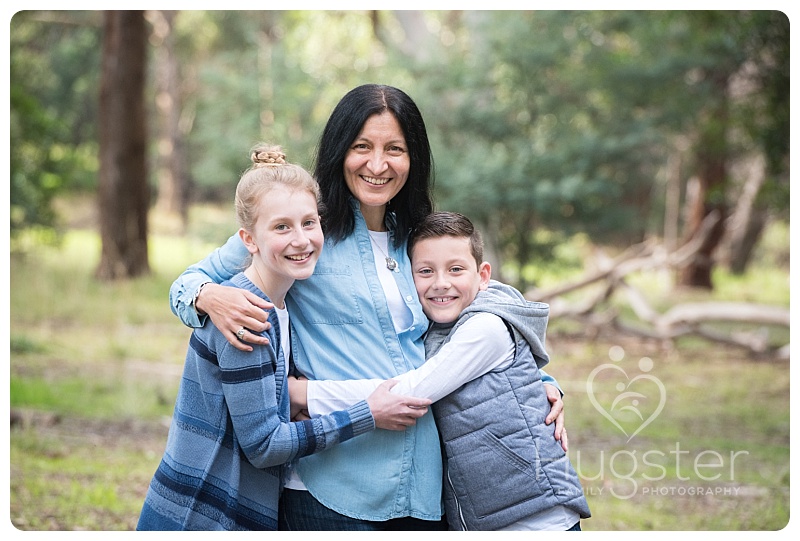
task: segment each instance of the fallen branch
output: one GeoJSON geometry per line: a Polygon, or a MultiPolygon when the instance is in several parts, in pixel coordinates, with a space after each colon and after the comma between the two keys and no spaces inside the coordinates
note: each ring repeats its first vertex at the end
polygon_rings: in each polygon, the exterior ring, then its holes
{"type": "MultiPolygon", "coordinates": [[[[790,326],[790,314],[787,308],[752,303],[730,302],[687,303],[674,306],[662,314],[651,307],[644,295],[626,281],[626,276],[636,271],[679,268],[690,263],[719,218],[716,212],[706,218],[697,234],[687,243],[671,253],[652,242],[641,243],[630,248],[615,259],[598,263],[599,269],[572,283],[559,286],[548,291],[530,290],[524,295],[531,300],[550,303],[550,317],[576,319],[585,325],[587,335],[597,336],[603,328],[612,328],[625,333],[670,344],[680,337],[692,335],[715,342],[747,349],[754,354],[760,355],[770,351],[769,333],[763,326],[790,326]],[[616,310],[607,308],[607,301],[612,298],[617,289],[623,289],[628,304],[642,325],[634,326],[621,321],[616,310]],[[565,295],[605,281],[604,287],[579,302],[570,303],[561,298],[565,295]],[[760,326],[754,330],[723,332],[710,326],[711,323],[731,323],[760,326]]],[[[773,351],[777,358],[788,359],[789,350],[788,345],[773,351]]]]}
{"type": "Polygon", "coordinates": [[[674,306],[658,318],[658,325],[667,327],[682,323],[697,323],[707,321],[734,322],[781,326],[790,327],[790,314],[788,309],[772,306],[746,303],[726,302],[709,302],[707,303],[690,303],[674,306]]]}

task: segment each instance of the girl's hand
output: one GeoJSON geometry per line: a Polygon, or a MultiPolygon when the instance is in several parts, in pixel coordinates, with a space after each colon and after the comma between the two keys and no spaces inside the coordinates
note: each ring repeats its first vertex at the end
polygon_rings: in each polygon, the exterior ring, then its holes
{"type": "Polygon", "coordinates": [[[377,389],[367,398],[377,428],[399,431],[416,424],[416,420],[428,412],[428,407],[432,402],[428,399],[424,399],[394,394],[389,390],[397,384],[397,380],[387,380],[379,385],[377,389]]]}
{"type": "Polygon", "coordinates": [[[300,421],[310,419],[307,409],[307,393],[308,379],[303,377],[299,378],[292,376],[287,377],[291,407],[290,414],[291,421],[300,421]]]}

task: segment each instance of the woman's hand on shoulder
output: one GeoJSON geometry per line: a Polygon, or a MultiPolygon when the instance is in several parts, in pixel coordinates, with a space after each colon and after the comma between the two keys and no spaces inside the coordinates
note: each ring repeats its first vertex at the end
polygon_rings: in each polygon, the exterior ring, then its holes
{"type": "Polygon", "coordinates": [[[557,387],[545,382],[544,387],[546,391],[547,397],[551,405],[551,410],[544,421],[548,426],[555,421],[554,438],[561,444],[563,451],[568,452],[568,439],[565,424],[564,405],[561,392],[557,387]]]}
{"type": "Polygon", "coordinates": [[[367,399],[377,428],[400,431],[416,424],[416,420],[426,414],[432,400],[400,395],[391,393],[390,389],[399,383],[395,380],[387,380],[380,384],[376,389],[367,399]]]}
{"type": "Polygon", "coordinates": [[[252,347],[246,343],[260,345],[269,345],[269,339],[257,334],[266,330],[270,327],[265,310],[271,309],[273,305],[251,292],[239,288],[214,284],[208,284],[201,291],[195,302],[195,308],[200,312],[207,314],[215,325],[232,345],[241,351],[252,351],[252,347]],[[241,334],[241,340],[237,333],[241,334]]]}

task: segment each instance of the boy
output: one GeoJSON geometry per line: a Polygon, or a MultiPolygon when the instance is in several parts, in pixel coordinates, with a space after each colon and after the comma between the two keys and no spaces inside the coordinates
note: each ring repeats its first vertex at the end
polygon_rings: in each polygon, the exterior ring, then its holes
{"type": "MultiPolygon", "coordinates": [[[[580,519],[591,516],[580,482],[567,456],[544,421],[550,409],[539,371],[550,360],[543,345],[549,308],[546,304],[527,302],[515,288],[491,280],[491,266],[483,260],[481,237],[467,218],[457,213],[441,212],[430,214],[415,230],[409,242],[414,281],[422,307],[432,323],[425,340],[427,362],[421,367],[397,377],[398,383],[392,391],[430,399],[445,451],[444,499],[449,527],[455,530],[580,530],[580,519]]],[[[377,385],[381,380],[308,382],[308,404],[313,414],[324,413],[332,407],[340,409],[377,385]]]]}

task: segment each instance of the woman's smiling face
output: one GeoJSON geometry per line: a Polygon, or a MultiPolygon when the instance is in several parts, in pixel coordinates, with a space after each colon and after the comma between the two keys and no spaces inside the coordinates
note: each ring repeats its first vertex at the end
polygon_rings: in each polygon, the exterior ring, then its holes
{"type": "Polygon", "coordinates": [[[344,177],[349,190],[360,203],[362,212],[370,230],[383,230],[383,221],[387,204],[403,187],[407,180],[410,168],[410,159],[403,131],[394,115],[388,111],[369,118],[347,152],[344,163],[344,177]]]}

